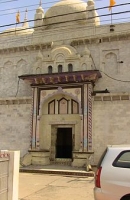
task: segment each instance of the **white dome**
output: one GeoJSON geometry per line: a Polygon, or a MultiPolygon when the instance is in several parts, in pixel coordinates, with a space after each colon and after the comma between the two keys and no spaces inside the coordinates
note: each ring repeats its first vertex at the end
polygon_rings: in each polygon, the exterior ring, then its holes
{"type": "Polygon", "coordinates": [[[84,1],[78,0],[62,0],[51,7],[46,13],[44,18],[46,19],[46,24],[49,24],[62,22],[75,21],[79,19],[81,20],[86,19],[86,9],[87,5],[84,1]],[[55,17],[56,16],[58,17],[55,17]]]}
{"type": "Polygon", "coordinates": [[[18,27],[14,28],[11,28],[4,31],[3,31],[1,36],[17,35],[30,34],[32,34],[34,30],[29,28],[29,29],[25,27],[18,27]]]}

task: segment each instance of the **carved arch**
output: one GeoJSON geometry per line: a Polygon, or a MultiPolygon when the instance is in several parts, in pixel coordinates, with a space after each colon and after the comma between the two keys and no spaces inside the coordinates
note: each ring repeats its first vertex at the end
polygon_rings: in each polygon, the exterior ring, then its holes
{"type": "Polygon", "coordinates": [[[13,65],[13,64],[9,59],[8,61],[4,63],[3,67],[9,66],[8,67],[13,65]]]}
{"type": "Polygon", "coordinates": [[[81,68],[81,70],[87,70],[87,64],[86,63],[82,63],[81,68]]]}
{"type": "Polygon", "coordinates": [[[78,103],[79,107],[79,114],[81,114],[81,109],[82,111],[81,107],[81,103],[76,96],[75,96],[71,93],[65,92],[61,89],[58,90],[58,91],[51,93],[53,94],[48,94],[42,101],[40,104],[39,112],[39,116],[42,116],[42,108],[44,103],[54,96],[59,95],[59,94],[66,95],[70,97],[78,103]]]}
{"type": "Polygon", "coordinates": [[[17,63],[17,65],[18,67],[22,65],[27,63],[26,60],[22,59],[20,59],[17,63]]]}
{"type": "Polygon", "coordinates": [[[64,46],[57,47],[51,50],[53,51],[51,51],[52,59],[55,60],[55,59],[58,54],[62,54],[66,57],[76,55],[77,53],[76,49],[75,48],[68,45],[64,45],[64,46]]]}

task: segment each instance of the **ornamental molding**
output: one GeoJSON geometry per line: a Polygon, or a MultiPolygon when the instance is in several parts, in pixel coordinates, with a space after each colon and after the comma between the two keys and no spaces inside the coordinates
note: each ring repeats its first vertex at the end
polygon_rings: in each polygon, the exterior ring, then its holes
{"type": "Polygon", "coordinates": [[[97,95],[93,97],[93,100],[96,101],[119,101],[130,100],[130,94],[126,93],[122,94],[124,93],[120,94],[121,93],[117,94],[95,94],[97,95]]]}
{"type": "Polygon", "coordinates": [[[119,34],[115,33],[116,34],[108,35],[106,34],[105,36],[95,37],[97,36],[93,37],[95,36],[91,36],[91,38],[88,38],[88,37],[84,39],[80,40],[82,39],[73,40],[71,43],[71,46],[78,46],[88,44],[92,44],[97,43],[95,44],[106,42],[120,41],[125,40],[130,40],[130,33],[119,34]]]}
{"type": "Polygon", "coordinates": [[[13,47],[0,49],[0,54],[4,54],[15,53],[24,52],[31,51],[42,50],[46,49],[44,50],[51,49],[51,47],[52,43],[47,43],[45,44],[39,44],[31,45],[23,46],[13,47]]]}
{"type": "Polygon", "coordinates": [[[11,97],[9,98],[0,98],[0,105],[12,105],[27,104],[31,104],[32,102],[32,97],[24,97],[26,98],[19,97],[15,98],[17,97],[11,97]]]}

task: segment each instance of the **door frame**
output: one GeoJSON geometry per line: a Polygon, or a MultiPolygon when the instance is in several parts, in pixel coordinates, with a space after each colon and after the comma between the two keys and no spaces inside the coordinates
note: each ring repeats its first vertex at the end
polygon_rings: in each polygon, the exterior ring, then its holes
{"type": "Polygon", "coordinates": [[[61,125],[61,124],[59,125],[51,125],[51,141],[50,160],[52,161],[56,161],[56,146],[57,132],[58,128],[72,128],[72,153],[75,148],[75,125],[73,124],[71,125],[67,124],[61,125]]]}

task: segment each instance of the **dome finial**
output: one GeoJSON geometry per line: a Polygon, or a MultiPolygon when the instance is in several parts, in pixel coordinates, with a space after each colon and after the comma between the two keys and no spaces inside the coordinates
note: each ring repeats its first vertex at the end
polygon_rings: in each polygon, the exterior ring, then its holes
{"type": "Polygon", "coordinates": [[[29,27],[27,19],[27,14],[28,10],[26,8],[25,12],[25,16],[24,20],[23,27],[27,27],[25,28],[29,27]]]}
{"type": "Polygon", "coordinates": [[[27,11],[28,13],[27,7],[25,11],[25,16],[24,21],[27,21],[27,11]]]}
{"type": "Polygon", "coordinates": [[[40,0],[39,5],[41,8],[42,6],[42,0],[40,0]]]}

